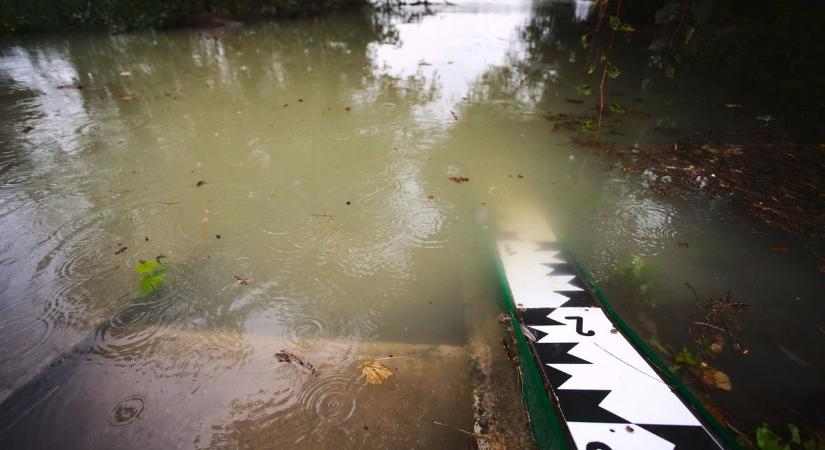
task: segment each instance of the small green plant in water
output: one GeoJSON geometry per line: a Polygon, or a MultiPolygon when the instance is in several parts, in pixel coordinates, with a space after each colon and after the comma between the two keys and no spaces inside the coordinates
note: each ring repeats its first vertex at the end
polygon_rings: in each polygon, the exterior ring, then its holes
{"type": "Polygon", "coordinates": [[[166,273],[168,266],[160,262],[156,258],[156,260],[139,261],[135,268],[136,272],[142,275],[138,290],[140,295],[144,296],[149,294],[160,288],[164,284],[166,273]]]}
{"type": "Polygon", "coordinates": [[[640,298],[649,306],[656,306],[656,302],[652,298],[649,293],[653,286],[653,275],[656,271],[656,267],[652,263],[648,262],[637,256],[634,256],[630,263],[619,266],[613,273],[613,279],[620,284],[630,288],[635,292],[632,293],[640,298]]]}
{"type": "Polygon", "coordinates": [[[788,424],[789,438],[787,441],[783,439],[772,431],[768,425],[764,423],[756,429],[756,445],[759,450],[791,450],[795,449],[814,450],[818,450],[822,448],[813,436],[803,441],[799,428],[793,424],[788,424]]]}

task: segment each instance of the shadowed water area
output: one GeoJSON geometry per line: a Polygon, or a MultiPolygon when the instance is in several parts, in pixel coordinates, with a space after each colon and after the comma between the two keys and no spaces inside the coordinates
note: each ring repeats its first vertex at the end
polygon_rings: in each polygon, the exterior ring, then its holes
{"type": "MultiPolygon", "coordinates": [[[[515,205],[535,207],[591,272],[620,312],[641,335],[678,349],[691,344],[697,304],[687,282],[704,298],[731,294],[750,306],[739,318],[749,354],[724,353],[713,364],[731,377],[732,391],[692,383],[696,393],[747,434],[763,421],[823,426],[824,281],[815,259],[800,242],[777,232],[749,233],[740,226],[746,219],[725,201],[703,195],[663,196],[649,188],[650,176],[629,175],[608,156],[571,144],[571,134],[554,128],[544,115],[591,112],[594,100],[576,95],[584,78],[578,36],[570,30],[580,11],[568,3],[469,3],[430,11],[416,9],[393,15],[360,14],[209,29],[18,38],[0,43],[0,402],[0,447],[16,448],[465,448],[467,435],[432,423],[432,419],[473,431],[474,365],[479,347],[488,348],[500,393],[518,393],[516,373],[501,347],[501,298],[490,245],[500,216],[515,205]],[[617,281],[620,268],[641,258],[654,268],[641,294],[617,281]],[[365,384],[358,364],[393,355],[383,363],[395,374],[381,385],[365,384]],[[163,281],[140,293],[139,261],[159,261],[165,268],[163,281]],[[315,366],[315,374],[273,356],[284,348],[315,366]],[[793,252],[769,251],[781,245],[793,252]]],[[[732,95],[688,79],[668,80],[647,66],[642,50],[619,48],[625,75],[610,86],[634,114],[610,123],[618,146],[668,142],[660,127],[695,127],[754,119],[719,109],[732,95]]],[[[502,406],[500,413],[523,425],[520,408],[502,406]]]]}

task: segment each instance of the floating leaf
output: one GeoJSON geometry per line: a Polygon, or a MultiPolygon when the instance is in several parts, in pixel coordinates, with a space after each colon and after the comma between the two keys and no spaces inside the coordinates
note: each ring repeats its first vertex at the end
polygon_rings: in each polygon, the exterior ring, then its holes
{"type": "Polygon", "coordinates": [[[362,376],[365,377],[366,381],[371,384],[380,384],[389,377],[393,375],[393,372],[377,361],[370,361],[361,365],[362,376]]]}
{"type": "Polygon", "coordinates": [[[576,86],[576,89],[579,95],[584,95],[588,96],[591,95],[592,91],[591,87],[589,84],[585,83],[580,85],[576,86]]]}
{"type": "Polygon", "coordinates": [[[675,1],[669,1],[660,9],[654,14],[655,25],[666,25],[676,20],[681,11],[682,6],[681,2],[675,1]]]}
{"type": "Polygon", "coordinates": [[[622,105],[617,103],[613,103],[609,105],[609,111],[613,113],[622,114],[626,112],[626,111],[622,105]]]}
{"type": "Polygon", "coordinates": [[[796,444],[800,446],[802,442],[799,428],[793,424],[788,424],[788,427],[791,438],[791,442],[796,444]]]}
{"type": "Polygon", "coordinates": [[[659,51],[664,49],[667,45],[667,41],[661,38],[659,38],[654,40],[648,45],[648,50],[653,51],[659,51]]]}
{"type": "Polygon", "coordinates": [[[589,48],[588,34],[585,34],[581,36],[580,39],[581,46],[585,49],[589,48]]]}
{"type": "Polygon", "coordinates": [[[653,338],[648,341],[650,345],[657,349],[658,350],[662,353],[668,356],[672,356],[672,351],[665,346],[662,342],[655,338],[653,338]]]}
{"type": "Polygon", "coordinates": [[[142,261],[139,261],[135,268],[137,273],[149,273],[154,271],[158,267],[158,263],[154,260],[142,261]]]}
{"type": "Polygon", "coordinates": [[[616,31],[632,32],[636,30],[629,24],[622,22],[618,16],[610,16],[609,21],[610,28],[616,31]]]}
{"type": "Polygon", "coordinates": [[[165,272],[157,272],[143,277],[140,283],[139,288],[140,293],[144,295],[148,294],[161,287],[165,279],[165,272]]]}
{"type": "Polygon", "coordinates": [[[780,437],[775,434],[769,427],[767,424],[763,423],[762,426],[758,427],[756,431],[756,439],[757,447],[762,450],[779,450],[788,449],[788,446],[782,445],[780,437]]]}
{"type": "Polygon", "coordinates": [[[667,65],[665,68],[665,75],[669,78],[674,78],[676,69],[675,67],[671,65],[667,65]]]}
{"type": "Polygon", "coordinates": [[[678,363],[693,367],[699,366],[699,361],[687,348],[683,348],[681,352],[677,353],[674,357],[674,361],[678,363]]]}
{"type": "Polygon", "coordinates": [[[692,26],[687,29],[685,39],[685,45],[687,45],[693,37],[696,31],[695,27],[692,26]]]}
{"type": "Polygon", "coordinates": [[[707,386],[716,388],[728,391],[732,390],[732,385],[729,376],[722,371],[715,369],[703,369],[700,373],[700,378],[703,384],[707,386]]]}
{"type": "Polygon", "coordinates": [[[610,64],[608,67],[607,72],[607,76],[612,79],[614,79],[618,78],[621,74],[622,73],[620,69],[614,65],[610,64]]]}

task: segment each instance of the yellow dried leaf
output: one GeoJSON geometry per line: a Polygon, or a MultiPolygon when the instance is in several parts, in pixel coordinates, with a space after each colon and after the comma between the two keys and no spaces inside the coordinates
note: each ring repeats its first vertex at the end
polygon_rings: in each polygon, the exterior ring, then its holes
{"type": "Polygon", "coordinates": [[[728,375],[721,371],[716,369],[706,369],[701,371],[701,380],[705,385],[728,391],[732,390],[732,384],[728,375]]]}
{"type": "Polygon", "coordinates": [[[369,361],[360,366],[362,373],[368,383],[373,384],[381,384],[386,379],[393,375],[393,372],[377,361],[369,361]]]}

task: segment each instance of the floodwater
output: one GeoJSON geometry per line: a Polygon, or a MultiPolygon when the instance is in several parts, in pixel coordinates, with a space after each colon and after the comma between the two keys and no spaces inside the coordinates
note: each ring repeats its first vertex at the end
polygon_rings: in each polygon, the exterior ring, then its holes
{"type": "MultiPolygon", "coordinates": [[[[407,10],[401,15],[350,15],[209,29],[9,39],[0,45],[0,443],[7,448],[465,448],[468,436],[431,420],[472,431],[480,363],[501,400],[500,421],[523,426],[515,372],[501,349],[500,302],[489,246],[500,216],[516,205],[537,209],[603,286],[606,294],[641,335],[679,349],[692,343],[688,325],[697,318],[689,282],[704,299],[730,293],[751,306],[739,318],[748,355],[727,351],[713,365],[731,376],[732,391],[692,384],[697,393],[747,435],[764,420],[780,429],[790,422],[811,429],[823,426],[825,281],[801,243],[770,230],[754,237],[739,225],[746,219],[725,201],[702,196],[670,198],[648,190],[645,177],[628,176],[609,157],[570,144],[571,132],[553,130],[544,113],[587,113],[595,99],[577,95],[576,86],[588,80],[574,24],[584,3],[509,1],[407,10]],[[612,274],[635,258],[655,267],[643,296],[628,290],[612,274]],[[395,373],[381,385],[369,385],[361,378],[360,363],[393,355],[382,362],[395,373]],[[160,261],[161,279],[142,293],[139,261],[160,261]],[[284,348],[315,366],[315,374],[273,356],[284,348]],[[775,246],[788,246],[792,252],[770,252],[775,246]]],[[[742,98],[688,79],[669,80],[646,65],[642,52],[620,48],[625,73],[609,88],[629,106],[651,116],[623,122],[615,141],[624,146],[666,141],[659,127],[698,127],[753,119],[726,115],[721,105],[742,98]]]]}

